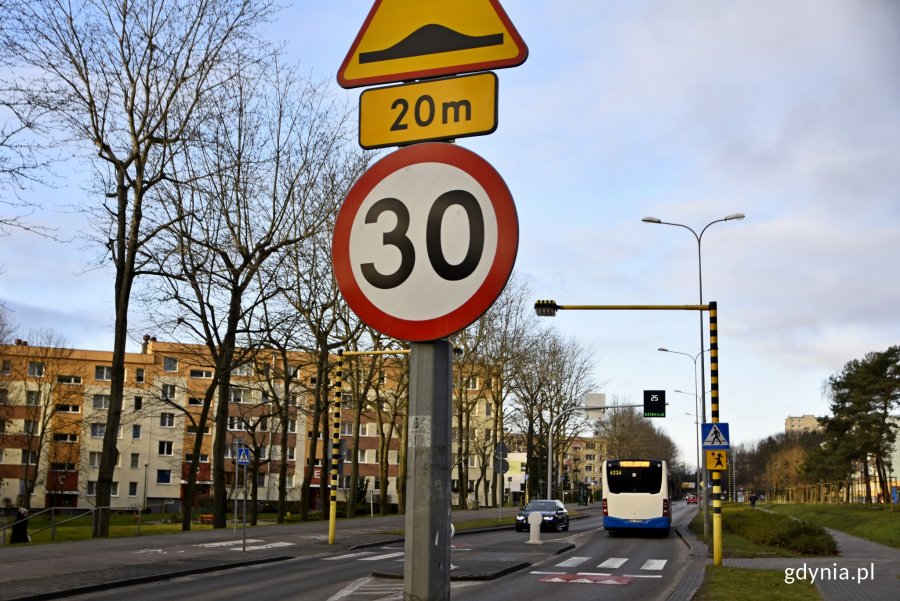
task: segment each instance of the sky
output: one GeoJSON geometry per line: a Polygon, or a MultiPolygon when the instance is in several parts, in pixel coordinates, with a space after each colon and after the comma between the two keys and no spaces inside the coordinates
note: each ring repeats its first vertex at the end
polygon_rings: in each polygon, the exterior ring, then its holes
{"type": "MultiPolygon", "coordinates": [[[[489,135],[458,140],[495,167],[513,194],[519,219],[519,247],[515,270],[528,281],[536,299],[554,299],[560,304],[695,304],[699,301],[697,241],[685,228],[642,223],[646,215],[701,230],[706,224],[738,211],[745,219],[713,224],[702,237],[703,300],[718,303],[720,420],[730,424],[731,444],[751,442],[782,431],[787,416],[828,413],[824,384],[849,361],[900,342],[900,75],[900,4],[886,0],[694,1],[500,0],[530,52],[527,61],[518,67],[499,70],[498,130],[489,135]]],[[[86,228],[83,217],[64,208],[89,194],[77,175],[51,190],[37,189],[24,193],[48,206],[31,218],[57,228],[66,245],[18,231],[0,239],[0,300],[10,308],[21,333],[52,327],[77,348],[112,349],[112,271],[90,267],[99,251],[77,238],[86,228]]],[[[688,466],[696,460],[694,356],[701,351],[697,312],[561,311],[552,324],[591,350],[598,390],[623,403],[640,403],[643,389],[666,389],[669,416],[656,422],[676,441],[688,466]],[[691,356],[658,352],[659,346],[691,356]]],[[[335,75],[372,5],[371,0],[295,1],[267,30],[313,78],[328,81],[335,96],[356,104],[361,89],[342,90],[335,75]]]]}

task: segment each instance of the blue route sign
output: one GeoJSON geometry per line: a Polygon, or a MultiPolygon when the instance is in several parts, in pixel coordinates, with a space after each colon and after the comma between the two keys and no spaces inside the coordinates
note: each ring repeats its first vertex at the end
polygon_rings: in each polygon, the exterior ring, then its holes
{"type": "Polygon", "coordinates": [[[242,466],[250,464],[250,447],[239,447],[237,450],[237,464],[242,466]]]}
{"type": "Polygon", "coordinates": [[[717,423],[705,423],[701,424],[702,449],[706,450],[727,450],[730,448],[729,427],[728,423],[719,422],[717,423]]]}

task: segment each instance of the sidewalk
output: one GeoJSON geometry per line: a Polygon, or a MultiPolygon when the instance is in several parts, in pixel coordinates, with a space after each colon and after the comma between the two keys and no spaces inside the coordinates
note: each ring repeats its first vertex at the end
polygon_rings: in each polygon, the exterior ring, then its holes
{"type": "MultiPolygon", "coordinates": [[[[301,557],[315,557],[372,546],[400,543],[404,537],[385,533],[404,529],[405,516],[347,519],[338,519],[334,544],[328,544],[328,521],[247,528],[245,553],[242,527],[226,529],[195,531],[172,534],[34,545],[30,544],[0,546],[0,601],[58,599],[72,593],[106,589],[200,573],[301,557]]],[[[453,580],[490,579],[527,566],[548,556],[572,548],[571,543],[548,543],[541,545],[522,545],[513,549],[508,547],[487,550],[467,560],[454,560],[453,580]]],[[[452,521],[497,518],[501,511],[495,508],[453,512],[452,521]]],[[[589,507],[571,508],[583,517],[600,515],[600,503],[589,507]]],[[[516,511],[512,508],[502,508],[502,515],[508,516],[516,511]]]]}
{"type": "Polygon", "coordinates": [[[838,544],[840,556],[815,558],[740,558],[724,559],[723,564],[727,566],[756,569],[780,570],[785,572],[787,585],[788,574],[797,580],[813,581],[825,601],[896,601],[900,596],[900,551],[837,531],[828,529],[838,544]]]}

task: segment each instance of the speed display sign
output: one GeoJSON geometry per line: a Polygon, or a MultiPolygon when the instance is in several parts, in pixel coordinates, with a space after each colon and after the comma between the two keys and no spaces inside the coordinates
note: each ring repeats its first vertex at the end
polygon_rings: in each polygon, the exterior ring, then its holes
{"type": "Polygon", "coordinates": [[[518,245],[518,221],[513,199],[503,179],[489,163],[473,152],[449,143],[425,143],[402,148],[376,162],[351,189],[337,217],[332,244],[332,256],[336,281],[347,303],[363,322],[388,336],[414,342],[436,340],[458,332],[478,319],[500,295],[513,269],[518,245]]]}

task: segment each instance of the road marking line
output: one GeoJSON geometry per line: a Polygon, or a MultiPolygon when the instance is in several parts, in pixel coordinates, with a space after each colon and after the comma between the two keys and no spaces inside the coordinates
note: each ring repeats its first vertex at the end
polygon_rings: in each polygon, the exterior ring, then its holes
{"type": "Polygon", "coordinates": [[[603,568],[616,569],[620,567],[627,562],[629,558],[611,557],[596,567],[603,568]]]}
{"type": "Polygon", "coordinates": [[[324,561],[329,561],[342,560],[371,555],[376,552],[372,551],[364,551],[360,552],[329,557],[324,557],[320,559],[324,561]]]}
{"type": "Polygon", "coordinates": [[[612,574],[610,573],[606,573],[584,572],[578,572],[577,575],[592,576],[604,576],[602,577],[612,576],[612,574]]]}
{"type": "Polygon", "coordinates": [[[648,559],[641,567],[640,569],[645,570],[662,570],[667,562],[667,560],[663,559],[648,559]]]}
{"type": "MultiPolygon", "coordinates": [[[[197,546],[206,548],[223,547],[238,545],[242,545],[242,540],[226,540],[228,541],[223,541],[211,543],[203,543],[194,546],[197,546]]],[[[264,542],[260,539],[247,539],[246,542],[249,543],[255,543],[264,542]]]]}
{"type": "Polygon", "coordinates": [[[390,553],[389,554],[377,555],[372,557],[368,557],[360,559],[359,561],[375,561],[392,558],[394,557],[403,556],[405,552],[401,550],[400,552],[390,553]]]}
{"type": "Polygon", "coordinates": [[[589,557],[584,557],[576,556],[568,559],[560,563],[556,564],[555,568],[556,567],[576,567],[591,558],[589,557]]]}
{"type": "Polygon", "coordinates": [[[662,578],[662,575],[651,575],[647,574],[641,575],[630,575],[626,574],[623,576],[634,578],[662,578]]]}
{"type": "MultiPolygon", "coordinates": [[[[256,550],[260,550],[283,547],[289,546],[293,546],[295,543],[287,542],[275,542],[263,545],[247,546],[246,549],[248,551],[256,550]]],[[[234,551],[242,551],[242,548],[233,547],[233,548],[228,549],[234,551]]]]}

